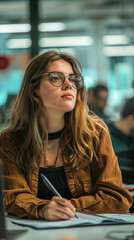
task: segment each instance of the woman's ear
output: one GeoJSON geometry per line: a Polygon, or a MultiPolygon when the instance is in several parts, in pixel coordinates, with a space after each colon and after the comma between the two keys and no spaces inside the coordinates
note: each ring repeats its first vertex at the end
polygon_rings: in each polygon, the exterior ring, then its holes
{"type": "Polygon", "coordinates": [[[35,93],[38,97],[39,95],[39,90],[40,86],[38,86],[37,88],[36,86],[35,93]]]}

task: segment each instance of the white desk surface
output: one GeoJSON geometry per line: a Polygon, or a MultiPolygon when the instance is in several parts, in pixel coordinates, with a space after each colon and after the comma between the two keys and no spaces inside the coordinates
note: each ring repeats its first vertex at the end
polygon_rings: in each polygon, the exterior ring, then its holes
{"type": "Polygon", "coordinates": [[[28,227],[23,227],[12,223],[11,220],[14,219],[10,217],[6,217],[6,225],[8,230],[17,230],[28,229],[28,231],[24,232],[25,233],[13,239],[20,240],[103,240],[114,239],[107,236],[109,234],[115,237],[115,239],[125,239],[125,237],[131,234],[132,236],[134,229],[134,224],[120,225],[98,226],[82,227],[62,229],[36,230],[33,229],[28,227]]]}

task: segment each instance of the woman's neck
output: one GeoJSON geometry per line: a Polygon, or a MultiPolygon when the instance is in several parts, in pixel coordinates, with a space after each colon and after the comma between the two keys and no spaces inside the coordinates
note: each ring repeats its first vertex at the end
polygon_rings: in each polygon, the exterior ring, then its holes
{"type": "Polygon", "coordinates": [[[65,123],[64,118],[65,117],[59,118],[55,116],[56,117],[48,118],[47,121],[47,125],[48,133],[54,133],[59,131],[64,128],[65,123]]]}
{"type": "Polygon", "coordinates": [[[52,140],[59,139],[60,138],[64,128],[60,129],[62,130],[56,132],[50,133],[48,131],[48,140],[52,140]]]}

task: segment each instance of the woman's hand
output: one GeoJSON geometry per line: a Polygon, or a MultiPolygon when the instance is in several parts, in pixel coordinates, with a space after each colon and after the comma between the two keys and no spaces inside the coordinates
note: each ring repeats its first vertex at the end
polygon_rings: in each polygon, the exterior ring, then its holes
{"type": "Polygon", "coordinates": [[[56,196],[54,196],[46,205],[39,209],[39,217],[40,217],[47,220],[59,220],[63,219],[66,220],[75,217],[75,209],[71,202],[68,200],[64,198],[60,198],[56,196]]]}

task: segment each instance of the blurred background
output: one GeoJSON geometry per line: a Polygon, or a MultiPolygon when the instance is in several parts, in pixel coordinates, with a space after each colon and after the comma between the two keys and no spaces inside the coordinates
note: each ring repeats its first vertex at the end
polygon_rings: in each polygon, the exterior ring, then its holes
{"type": "Polygon", "coordinates": [[[111,110],[115,119],[118,119],[121,106],[126,99],[134,96],[134,0],[46,0],[20,0],[14,1],[0,0],[0,123],[1,129],[10,112],[10,109],[20,88],[26,66],[31,58],[50,49],[59,49],[72,54],[80,61],[82,68],[86,88],[92,88],[96,83],[100,82],[106,84],[109,92],[107,108],[111,110]]]}

